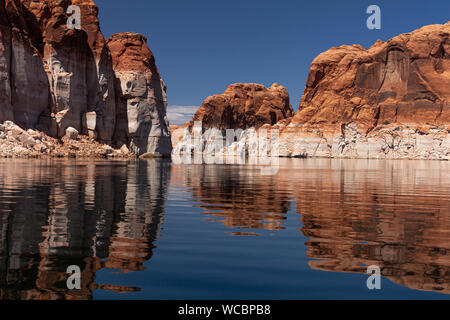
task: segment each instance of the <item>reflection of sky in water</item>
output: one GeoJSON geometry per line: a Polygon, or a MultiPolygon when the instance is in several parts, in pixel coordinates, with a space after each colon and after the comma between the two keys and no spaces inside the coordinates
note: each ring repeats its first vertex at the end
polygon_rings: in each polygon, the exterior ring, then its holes
{"type": "Polygon", "coordinates": [[[0,276],[2,298],[57,298],[170,299],[222,299],[383,298],[449,298],[436,292],[450,292],[450,241],[450,164],[445,162],[400,161],[306,160],[282,160],[277,176],[261,176],[255,168],[236,166],[172,166],[166,162],[65,162],[13,161],[0,161],[0,276]],[[74,293],[65,289],[65,266],[77,263],[82,269],[82,291],[74,293]],[[367,290],[364,266],[379,264],[383,269],[382,291],[376,292],[367,290]]]}

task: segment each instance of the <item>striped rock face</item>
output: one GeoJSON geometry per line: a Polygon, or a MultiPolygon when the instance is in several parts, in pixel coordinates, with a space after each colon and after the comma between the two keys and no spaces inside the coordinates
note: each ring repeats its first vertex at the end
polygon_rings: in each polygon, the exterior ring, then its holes
{"type": "Polygon", "coordinates": [[[363,124],[370,128],[387,121],[391,122],[440,125],[450,123],[450,23],[443,25],[435,25],[427,26],[408,34],[402,34],[384,43],[378,40],[368,51],[358,45],[333,48],[317,57],[312,64],[303,97],[293,123],[298,124],[308,123],[313,124],[340,122],[345,123],[353,121],[363,124]]]}
{"type": "Polygon", "coordinates": [[[115,139],[119,141],[129,141],[130,150],[140,155],[149,154],[156,156],[170,156],[172,149],[170,134],[169,123],[166,115],[167,103],[166,86],[161,77],[155,63],[155,59],[147,44],[147,39],[140,34],[128,33],[113,34],[108,40],[108,46],[112,54],[114,71],[117,80],[116,87],[117,108],[118,112],[117,123],[118,128],[115,139]]]}
{"type": "MultiPolygon", "coordinates": [[[[135,142],[129,135],[122,132],[123,113],[121,100],[116,98],[116,93],[121,93],[121,84],[117,81],[111,53],[106,41],[99,28],[98,9],[92,0],[0,0],[0,93],[2,97],[0,104],[0,122],[10,120],[24,128],[36,128],[54,137],[61,138],[69,126],[101,142],[120,147],[119,143],[134,146],[135,142]],[[80,28],[69,28],[67,22],[74,12],[67,9],[75,5],[80,11],[80,28]]],[[[133,126],[137,119],[145,118],[148,111],[138,107],[135,113],[129,113],[130,118],[124,118],[133,126]]],[[[148,92],[156,90],[152,85],[162,86],[151,81],[141,83],[142,90],[148,92]]],[[[121,65],[120,72],[136,72],[133,66],[121,65]]],[[[149,152],[153,149],[141,146],[133,149],[138,153],[149,152]]],[[[153,144],[158,144],[158,136],[154,131],[149,133],[153,144]]],[[[162,116],[157,119],[165,118],[165,109],[161,109],[162,116]]],[[[146,60],[148,55],[141,59],[146,60]]]]}

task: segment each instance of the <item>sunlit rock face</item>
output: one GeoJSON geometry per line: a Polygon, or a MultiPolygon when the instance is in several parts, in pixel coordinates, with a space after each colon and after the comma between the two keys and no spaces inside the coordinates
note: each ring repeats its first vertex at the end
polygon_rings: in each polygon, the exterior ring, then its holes
{"type": "Polygon", "coordinates": [[[17,124],[26,127],[38,127],[55,137],[62,137],[68,125],[82,132],[82,118],[87,111],[95,111],[100,115],[97,130],[99,139],[109,144],[114,130],[115,106],[113,73],[109,54],[99,27],[97,16],[97,8],[92,1],[57,1],[53,0],[41,1],[17,1],[7,1],[6,9],[10,23],[12,38],[11,46],[12,52],[11,64],[13,119],[17,124]],[[82,30],[71,30],[66,25],[69,15],[65,12],[71,4],[78,5],[81,11],[82,30]]]}
{"type": "Polygon", "coordinates": [[[443,25],[430,25],[408,34],[402,34],[384,43],[379,41],[367,50],[358,45],[333,48],[317,57],[312,64],[307,81],[305,92],[298,111],[293,121],[294,124],[308,123],[313,124],[338,122],[345,123],[352,121],[364,124],[370,129],[386,121],[392,122],[438,125],[450,123],[450,73],[450,40],[448,36],[450,29],[450,23],[443,25]]]}
{"type": "Polygon", "coordinates": [[[114,34],[107,42],[112,54],[114,70],[117,81],[116,85],[117,107],[117,127],[121,130],[117,130],[115,138],[118,143],[129,141],[130,149],[140,155],[147,153],[164,156],[170,156],[172,149],[170,134],[169,123],[166,115],[167,103],[166,87],[155,64],[155,59],[147,44],[147,39],[140,34],[128,33],[114,34]]]}
{"type": "Polygon", "coordinates": [[[284,144],[282,152],[288,156],[352,157],[359,158],[421,158],[450,159],[449,141],[450,109],[450,41],[448,37],[450,30],[450,23],[443,25],[435,25],[427,26],[408,34],[402,34],[386,42],[379,41],[367,50],[358,45],[336,47],[321,54],[313,61],[299,109],[288,128],[283,131],[284,144]]]}
{"type": "Polygon", "coordinates": [[[238,143],[225,151],[231,154],[238,154],[237,149],[244,149],[249,150],[257,131],[263,128],[267,129],[278,122],[289,118],[293,116],[294,112],[290,104],[289,95],[285,87],[275,83],[271,87],[267,88],[261,84],[245,83],[237,83],[229,86],[223,94],[208,97],[197,111],[191,121],[185,129],[179,128],[174,132],[175,138],[173,142],[175,147],[174,153],[178,154],[181,152],[191,152],[193,147],[191,134],[196,130],[195,123],[201,123],[201,139],[202,143],[201,150],[206,154],[213,154],[215,147],[208,143],[220,137],[224,137],[222,145],[226,146],[226,130],[231,129],[240,130],[244,132],[236,131],[236,142],[238,143]],[[178,138],[183,135],[182,139],[178,138]]]}
{"type": "Polygon", "coordinates": [[[223,94],[208,97],[196,112],[189,126],[193,126],[195,121],[201,121],[204,128],[233,129],[241,129],[258,128],[266,124],[274,125],[279,121],[286,118],[292,117],[294,113],[289,101],[289,95],[286,88],[275,83],[269,89],[260,84],[242,83],[237,83],[229,86],[223,94]]]}
{"type": "MultiPolygon", "coordinates": [[[[124,144],[140,145],[131,149],[137,153],[147,152],[143,142],[135,142],[145,134],[136,134],[129,140],[122,125],[115,124],[117,120],[123,120],[121,106],[116,98],[116,92],[121,93],[121,84],[116,82],[115,73],[111,53],[99,28],[98,9],[92,0],[0,0],[0,92],[2,96],[0,103],[0,122],[10,120],[24,128],[38,129],[53,137],[60,138],[64,136],[66,129],[70,127],[103,143],[120,146],[124,144]],[[66,25],[71,14],[66,11],[72,4],[80,7],[81,21],[81,29],[71,29],[66,25]]],[[[149,135],[154,139],[148,139],[151,145],[148,150],[158,149],[158,144],[163,144],[170,148],[170,132],[156,129],[155,125],[149,135]]],[[[131,124],[148,122],[148,108],[140,108],[125,115],[125,120],[131,124]]],[[[140,81],[139,86],[141,91],[146,92],[160,91],[163,85],[154,81],[140,81]]],[[[122,64],[119,71],[132,73],[144,69],[136,70],[130,65],[122,64]]],[[[142,50],[136,53],[148,55],[136,58],[146,61],[153,57],[142,50]]],[[[159,117],[164,126],[165,108],[159,108],[159,117]]],[[[154,65],[147,67],[156,69],[154,65]]],[[[160,99],[166,102],[165,97],[160,99]]]]}

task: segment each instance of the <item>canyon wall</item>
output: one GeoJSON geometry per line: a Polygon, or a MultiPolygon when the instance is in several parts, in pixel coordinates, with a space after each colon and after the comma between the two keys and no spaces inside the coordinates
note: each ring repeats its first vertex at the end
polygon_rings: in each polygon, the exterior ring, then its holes
{"type": "MultiPolygon", "coordinates": [[[[145,37],[141,38],[141,45],[148,49],[138,70],[130,66],[114,62],[106,40],[99,29],[98,10],[93,1],[79,0],[0,0],[0,92],[2,96],[0,103],[0,122],[10,120],[25,129],[37,129],[53,137],[60,138],[64,136],[68,128],[73,128],[100,142],[119,148],[124,144],[138,154],[149,153],[169,155],[172,147],[165,136],[169,130],[142,130],[132,135],[127,132],[128,123],[133,128],[137,118],[148,127],[168,127],[165,120],[166,104],[159,101],[163,99],[155,96],[157,91],[165,91],[152,54],[147,46],[145,37]],[[141,91],[145,91],[148,105],[142,108],[137,108],[134,114],[127,113],[127,105],[122,103],[123,96],[121,80],[116,78],[122,72],[137,72],[152,76],[153,81],[141,82],[141,91]],[[66,11],[72,5],[79,6],[81,13],[81,29],[72,29],[67,26],[67,22],[72,13],[66,11]],[[164,148],[158,146],[159,133],[162,137],[164,148]],[[138,148],[134,147],[136,138],[141,141],[138,148]],[[149,113],[147,109],[155,109],[154,113],[149,113]],[[119,70],[113,68],[120,64],[119,70]]],[[[134,56],[127,56],[129,50],[117,45],[130,46],[134,45],[126,42],[114,43],[114,52],[125,52],[122,59],[132,59],[134,56]]]]}
{"type": "Polygon", "coordinates": [[[139,34],[127,33],[113,35],[108,41],[108,46],[111,50],[113,61],[113,66],[116,78],[116,100],[119,111],[117,115],[117,129],[115,138],[116,142],[129,141],[131,150],[139,154],[143,154],[149,152],[163,154],[170,153],[171,147],[169,124],[166,114],[167,104],[166,86],[161,77],[155,63],[155,59],[147,44],[147,39],[139,34]]]}
{"type": "Polygon", "coordinates": [[[280,154],[289,156],[351,157],[356,158],[401,158],[450,159],[450,23],[443,25],[433,25],[424,27],[411,33],[400,35],[386,42],[379,41],[367,50],[358,45],[333,48],[320,55],[313,61],[299,109],[289,126],[283,129],[280,154]]]}

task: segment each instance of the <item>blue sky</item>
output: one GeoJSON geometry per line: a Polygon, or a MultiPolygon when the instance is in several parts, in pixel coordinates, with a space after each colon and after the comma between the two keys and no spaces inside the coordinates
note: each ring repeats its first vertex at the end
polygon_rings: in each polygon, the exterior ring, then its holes
{"type": "Polygon", "coordinates": [[[333,46],[348,44],[360,44],[368,49],[378,38],[385,41],[401,33],[406,33],[428,24],[441,24],[450,20],[450,0],[381,0],[377,1],[355,0],[330,0],[320,1],[280,0],[276,1],[258,0],[170,0],[156,1],[134,0],[94,0],[100,9],[100,21],[102,30],[107,38],[114,33],[127,31],[141,33],[147,36],[149,45],[155,55],[158,67],[168,87],[169,113],[173,124],[183,122],[209,95],[222,93],[229,84],[240,82],[254,82],[270,86],[274,81],[287,87],[293,107],[297,109],[305,84],[311,62],[317,55],[333,46]],[[366,12],[367,7],[373,4],[380,6],[382,11],[382,30],[368,30],[365,22],[369,16],[366,12]]]}

